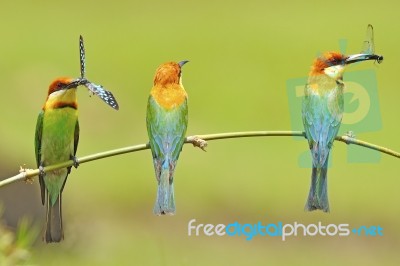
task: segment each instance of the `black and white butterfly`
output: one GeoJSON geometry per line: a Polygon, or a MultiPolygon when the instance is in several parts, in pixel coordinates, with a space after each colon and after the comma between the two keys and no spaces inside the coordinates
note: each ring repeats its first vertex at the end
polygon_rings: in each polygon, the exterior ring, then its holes
{"type": "Polygon", "coordinates": [[[119,106],[115,98],[111,92],[105,89],[102,85],[98,85],[92,82],[91,82],[85,78],[86,67],[85,60],[85,50],[84,45],[83,38],[80,34],[79,42],[80,56],[80,70],[81,76],[80,81],[80,85],[84,85],[88,90],[99,97],[106,103],[113,108],[117,110],[119,109],[119,106]]]}

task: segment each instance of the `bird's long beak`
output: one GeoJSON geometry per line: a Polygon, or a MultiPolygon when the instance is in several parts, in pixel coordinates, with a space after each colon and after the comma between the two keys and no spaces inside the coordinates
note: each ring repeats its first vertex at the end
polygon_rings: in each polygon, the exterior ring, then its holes
{"type": "Polygon", "coordinates": [[[178,63],[181,68],[184,64],[185,64],[189,62],[188,60],[185,60],[181,61],[178,63]]]}
{"type": "Polygon", "coordinates": [[[75,88],[81,85],[85,85],[88,81],[87,82],[86,78],[80,78],[76,79],[70,82],[66,88],[67,89],[75,88]]]}
{"type": "Polygon", "coordinates": [[[374,54],[356,54],[348,56],[345,60],[345,63],[348,64],[354,63],[362,61],[370,60],[374,60],[380,63],[383,61],[383,56],[374,54]]]}

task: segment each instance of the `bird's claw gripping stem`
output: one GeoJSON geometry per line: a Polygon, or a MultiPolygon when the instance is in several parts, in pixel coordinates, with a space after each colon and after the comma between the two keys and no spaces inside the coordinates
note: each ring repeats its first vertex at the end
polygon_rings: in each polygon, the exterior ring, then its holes
{"type": "Polygon", "coordinates": [[[39,169],[39,176],[43,177],[45,174],[44,167],[40,165],[38,169],[39,169]]]}
{"type": "Polygon", "coordinates": [[[77,157],[73,156],[72,155],[71,160],[73,160],[73,166],[77,169],[79,165],[79,161],[78,161],[77,157]]]}
{"type": "Polygon", "coordinates": [[[347,131],[343,137],[343,140],[344,138],[346,144],[348,145],[352,143],[350,141],[356,137],[353,131],[348,131],[348,133],[347,131]]]}
{"type": "Polygon", "coordinates": [[[344,134],[350,138],[355,138],[356,136],[353,131],[349,131],[344,134]]]}

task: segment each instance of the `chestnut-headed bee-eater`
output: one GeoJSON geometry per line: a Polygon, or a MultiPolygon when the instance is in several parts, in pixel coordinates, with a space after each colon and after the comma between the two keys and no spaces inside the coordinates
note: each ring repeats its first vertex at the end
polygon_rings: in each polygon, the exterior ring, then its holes
{"type": "Polygon", "coordinates": [[[188,122],[188,117],[187,94],[182,84],[181,71],[182,66],[189,61],[182,61],[178,63],[172,62],[165,63],[159,66],[154,77],[154,84],[148,100],[146,121],[156,178],[158,183],[157,197],[153,212],[157,215],[175,214],[174,186],[173,188],[174,171],[181,151],[183,146],[188,122]]]}
{"type": "Polygon", "coordinates": [[[42,204],[46,204],[46,226],[44,238],[45,242],[60,242],[63,238],[62,215],[62,210],[61,206],[62,200],[62,192],[71,169],[71,167],[49,171],[46,173],[42,170],[46,166],[67,161],[72,159],[76,168],[78,164],[75,157],[79,138],[79,129],[77,105],[76,89],[80,84],[81,80],[75,80],[68,78],[58,78],[51,83],[46,101],[38,117],[37,121],[35,139],[35,147],[36,161],[40,171],[39,176],[39,181],[41,189],[41,194],[42,204]]]}
{"type": "Polygon", "coordinates": [[[327,170],[329,153],[340,126],[344,109],[344,100],[343,89],[344,91],[343,75],[346,65],[357,62],[368,60],[382,61],[384,57],[377,55],[364,53],[347,56],[337,52],[326,52],[317,58],[312,65],[305,91],[302,108],[302,119],[312,156],[312,166],[311,185],[305,209],[307,211],[311,211],[319,209],[325,212],[329,212],[329,207],[327,191],[327,170]]]}

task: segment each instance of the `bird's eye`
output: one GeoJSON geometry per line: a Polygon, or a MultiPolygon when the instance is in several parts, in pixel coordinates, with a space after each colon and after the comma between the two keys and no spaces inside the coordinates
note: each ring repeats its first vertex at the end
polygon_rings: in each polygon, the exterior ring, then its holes
{"type": "Polygon", "coordinates": [[[61,89],[62,88],[63,88],[65,84],[61,82],[58,82],[57,84],[57,88],[61,89]]]}
{"type": "Polygon", "coordinates": [[[330,65],[333,66],[340,65],[341,63],[341,61],[337,59],[333,59],[332,61],[331,59],[330,65]]]}

